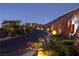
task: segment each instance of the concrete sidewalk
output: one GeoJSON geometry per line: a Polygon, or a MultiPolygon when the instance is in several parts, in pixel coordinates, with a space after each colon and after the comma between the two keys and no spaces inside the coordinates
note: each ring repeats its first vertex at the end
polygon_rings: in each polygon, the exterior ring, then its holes
{"type": "Polygon", "coordinates": [[[26,52],[21,56],[32,56],[38,51],[30,50],[26,52]]]}

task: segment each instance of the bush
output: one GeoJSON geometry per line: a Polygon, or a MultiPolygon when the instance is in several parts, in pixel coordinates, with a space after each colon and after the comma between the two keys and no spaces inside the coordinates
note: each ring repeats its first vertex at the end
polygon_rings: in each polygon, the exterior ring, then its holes
{"type": "Polygon", "coordinates": [[[20,35],[24,34],[24,30],[22,29],[16,29],[15,32],[17,35],[20,35]]]}
{"type": "Polygon", "coordinates": [[[64,56],[69,56],[73,47],[74,46],[66,46],[62,44],[57,44],[59,43],[52,45],[52,50],[56,51],[57,53],[57,55],[64,56]]]}
{"type": "Polygon", "coordinates": [[[1,28],[0,29],[0,38],[2,38],[8,36],[8,33],[5,29],[1,28]]]}
{"type": "Polygon", "coordinates": [[[67,56],[74,55],[72,56],[76,55],[79,55],[78,50],[78,48],[73,45],[74,41],[75,40],[65,39],[58,36],[56,37],[57,36],[53,37],[52,38],[52,45],[51,43],[50,48],[56,52],[56,55],[61,56],[67,56]]]}

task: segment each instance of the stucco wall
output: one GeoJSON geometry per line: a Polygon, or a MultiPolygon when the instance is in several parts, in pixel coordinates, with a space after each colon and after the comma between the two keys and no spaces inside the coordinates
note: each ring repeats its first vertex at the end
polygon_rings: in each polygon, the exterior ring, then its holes
{"type": "Polygon", "coordinates": [[[44,28],[49,28],[53,27],[53,29],[55,29],[59,31],[60,30],[63,35],[68,36],[70,33],[70,28],[68,26],[68,22],[71,21],[71,20],[73,16],[73,15],[78,14],[79,14],[79,9],[75,9],[77,10],[74,10],[64,15],[59,17],[53,21],[48,23],[49,24],[44,25],[44,28]]]}

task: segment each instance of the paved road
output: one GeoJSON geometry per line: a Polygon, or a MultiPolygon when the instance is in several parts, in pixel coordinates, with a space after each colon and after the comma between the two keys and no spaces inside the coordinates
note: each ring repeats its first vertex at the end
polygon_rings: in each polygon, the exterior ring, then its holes
{"type": "MultiPolygon", "coordinates": [[[[20,36],[11,37],[7,36],[8,37],[0,38],[0,41],[3,41],[11,39],[12,39],[20,36]]],[[[23,36],[22,34],[21,36],[23,36]]]]}
{"type": "MultiPolygon", "coordinates": [[[[23,52],[24,53],[26,52],[24,51],[17,51],[20,49],[28,48],[27,44],[26,46],[25,43],[26,41],[30,41],[31,39],[32,42],[37,41],[40,37],[44,38],[47,37],[47,33],[43,31],[37,30],[33,30],[35,31],[30,32],[32,33],[26,34],[22,36],[11,38],[5,38],[4,40],[0,41],[0,55],[3,54],[7,55],[5,54],[12,55],[18,55],[20,54],[21,56],[23,52]],[[18,54],[18,53],[19,53],[19,54],[18,54]]],[[[32,53],[34,53],[33,51],[32,53]]]]}
{"type": "Polygon", "coordinates": [[[31,50],[27,50],[29,51],[12,51],[9,53],[2,54],[1,56],[34,56],[32,55],[36,54],[37,51],[31,50]]]}

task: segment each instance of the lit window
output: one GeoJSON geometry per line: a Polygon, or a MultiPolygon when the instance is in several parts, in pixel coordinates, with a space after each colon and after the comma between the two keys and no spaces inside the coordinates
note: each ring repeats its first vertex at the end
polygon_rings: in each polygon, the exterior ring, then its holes
{"type": "Polygon", "coordinates": [[[40,29],[40,27],[37,27],[37,29],[40,29]]]}
{"type": "Polygon", "coordinates": [[[52,25],[51,30],[53,30],[53,26],[52,25]]]}
{"type": "Polygon", "coordinates": [[[49,28],[47,28],[47,31],[49,31],[49,28]]]}
{"type": "Polygon", "coordinates": [[[40,29],[43,30],[43,28],[40,29]]]}
{"type": "Polygon", "coordinates": [[[71,21],[68,21],[68,29],[71,25],[71,21]]]}
{"type": "Polygon", "coordinates": [[[61,33],[61,29],[59,27],[59,35],[61,33]]]}

